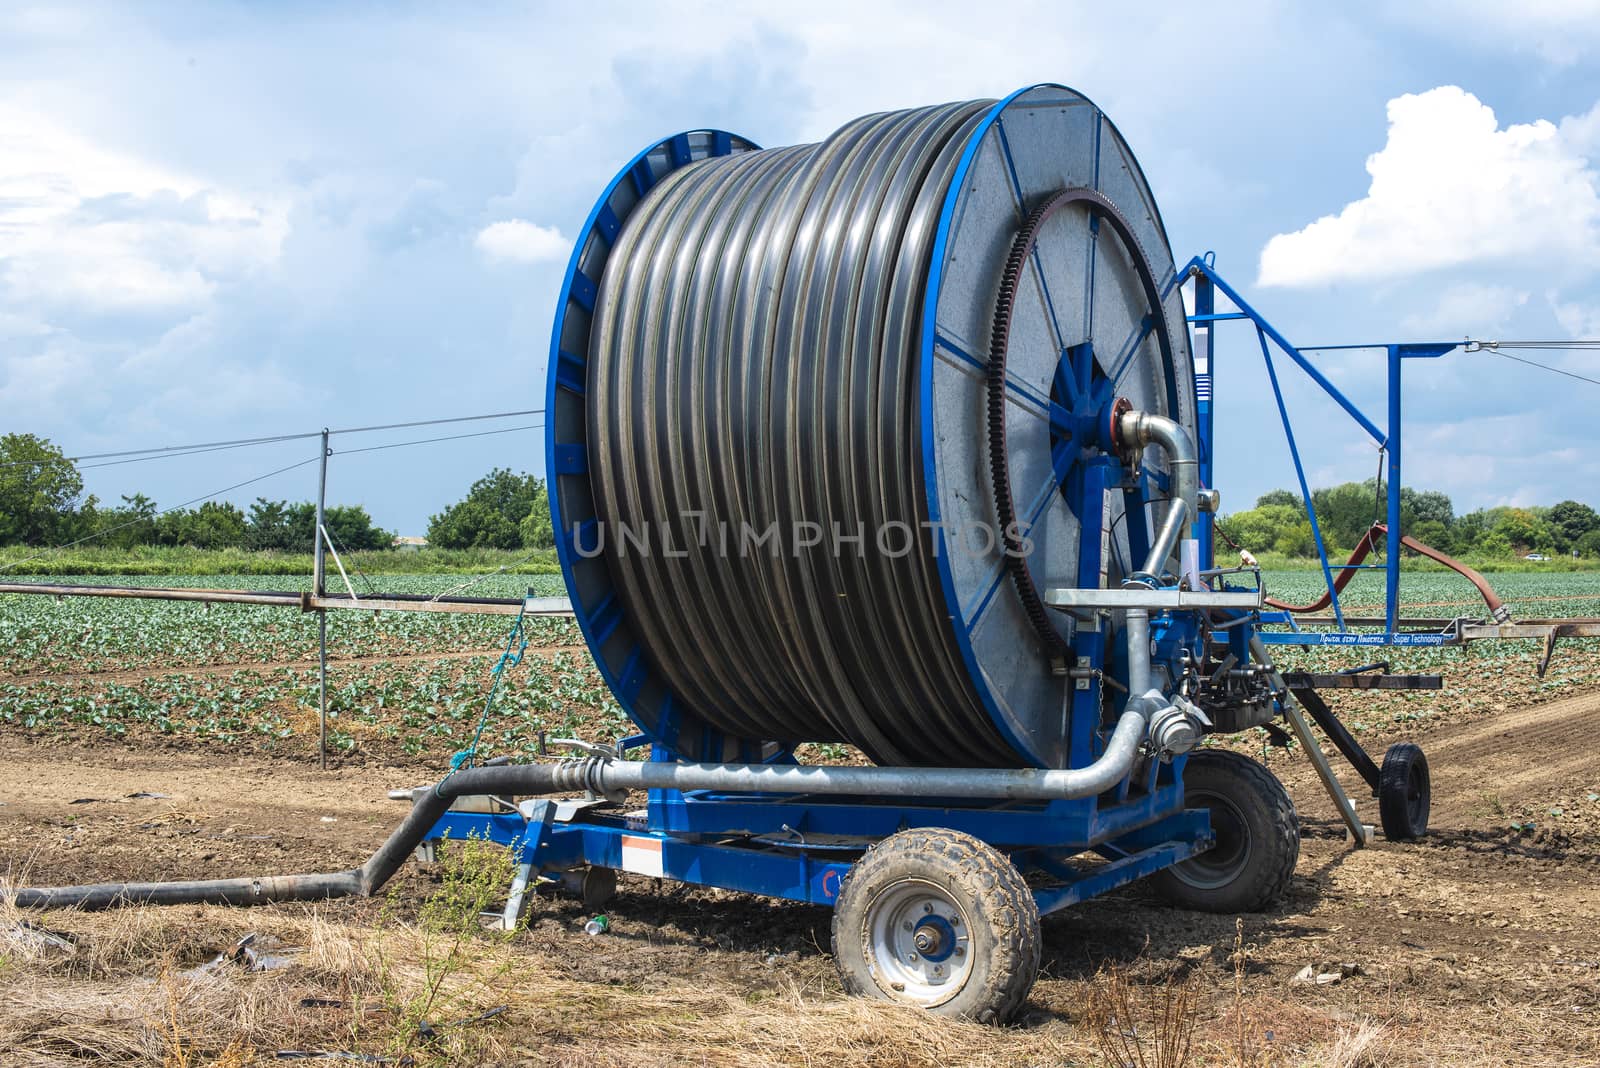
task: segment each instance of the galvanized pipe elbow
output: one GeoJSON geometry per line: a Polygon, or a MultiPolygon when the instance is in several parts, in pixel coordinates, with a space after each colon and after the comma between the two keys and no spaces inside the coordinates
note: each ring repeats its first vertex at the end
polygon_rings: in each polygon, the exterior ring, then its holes
{"type": "Polygon", "coordinates": [[[1193,439],[1181,424],[1167,417],[1134,410],[1122,414],[1117,427],[1119,443],[1131,448],[1142,448],[1153,443],[1167,453],[1173,481],[1173,499],[1185,502],[1191,519],[1196,513],[1199,488],[1198,451],[1193,439]]]}

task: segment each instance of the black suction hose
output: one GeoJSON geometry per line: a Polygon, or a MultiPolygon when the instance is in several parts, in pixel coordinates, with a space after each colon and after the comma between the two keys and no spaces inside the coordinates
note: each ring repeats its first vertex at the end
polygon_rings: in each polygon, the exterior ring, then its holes
{"type": "Polygon", "coordinates": [[[535,795],[582,788],[582,762],[573,762],[483,767],[455,772],[417,799],[407,817],[374,854],[359,868],[340,872],[195,881],[102,884],[45,888],[20,888],[0,897],[23,909],[69,908],[100,909],[139,904],[176,904],[197,903],[241,906],[283,901],[317,901],[349,896],[370,896],[385,886],[456,798],[478,795],[535,795]]]}

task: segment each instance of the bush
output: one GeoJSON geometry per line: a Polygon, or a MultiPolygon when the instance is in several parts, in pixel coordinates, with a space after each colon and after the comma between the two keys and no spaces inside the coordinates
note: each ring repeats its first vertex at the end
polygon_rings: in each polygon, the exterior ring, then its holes
{"type": "Polygon", "coordinates": [[[488,548],[511,549],[515,548],[540,549],[553,547],[554,541],[549,519],[549,506],[543,479],[498,468],[471,486],[467,497],[430,518],[427,536],[430,545],[448,549],[488,548]]]}

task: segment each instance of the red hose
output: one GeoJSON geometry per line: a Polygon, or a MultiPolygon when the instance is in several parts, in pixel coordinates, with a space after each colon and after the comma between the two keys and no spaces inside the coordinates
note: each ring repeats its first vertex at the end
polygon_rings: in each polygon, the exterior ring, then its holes
{"type": "MultiPolygon", "coordinates": [[[[1342,592],[1356,572],[1353,568],[1361,563],[1376,546],[1379,535],[1387,535],[1388,529],[1384,523],[1374,523],[1357,544],[1350,556],[1346,567],[1334,578],[1332,591],[1325,591],[1316,601],[1303,605],[1292,605],[1267,597],[1263,603],[1273,608],[1297,614],[1319,611],[1332,605],[1332,594],[1342,592]]],[[[1443,553],[1430,547],[1411,537],[1402,535],[1400,541],[1404,547],[1443,565],[1466,578],[1482,595],[1492,615],[1497,618],[1504,612],[1504,604],[1487,581],[1479,572],[1443,553]]]]}

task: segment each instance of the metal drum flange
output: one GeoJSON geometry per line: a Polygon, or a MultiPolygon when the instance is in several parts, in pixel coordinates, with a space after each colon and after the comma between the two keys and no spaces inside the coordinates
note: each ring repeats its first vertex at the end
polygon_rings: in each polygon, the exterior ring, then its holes
{"type": "MultiPolygon", "coordinates": [[[[1064,766],[1071,728],[1062,704],[1062,680],[1050,668],[1072,635],[1070,618],[1054,612],[1044,619],[1060,644],[1040,635],[1040,616],[1010,587],[1018,569],[1034,588],[1116,585],[1132,569],[1123,494],[1084,501],[1075,489],[1077,465],[1106,453],[1110,411],[1119,399],[1194,427],[1195,411],[1186,324],[1169,245],[1153,196],[1129,147],[1097,106],[1071,89],[1046,84],[1021,91],[996,105],[973,135],[946,202],[925,308],[922,425],[929,512],[947,536],[939,563],[953,630],[981,703],[1016,750],[1040,766],[1064,766]],[[1046,217],[1034,219],[1025,264],[1010,295],[1004,359],[1004,440],[989,439],[988,382],[997,304],[1009,257],[1032,216],[1054,202],[1046,217]],[[968,532],[1005,524],[996,503],[994,463],[998,460],[1029,544],[1027,554],[974,551],[968,532]],[[1108,548],[1104,573],[1080,575],[1078,563],[1085,530],[1108,548]],[[1152,303],[1143,274],[1157,287],[1152,303]]],[[[1145,471],[1160,479],[1165,460],[1153,449],[1143,458],[1145,471]]],[[[1158,521],[1165,512],[1158,505],[1146,521],[1158,521]]]]}
{"type": "Polygon", "coordinates": [[[632,158],[606,186],[578,234],[557,302],[547,366],[545,454],[548,492],[558,557],[575,615],[601,675],[617,700],[638,726],[656,740],[690,756],[708,760],[748,759],[762,747],[712,731],[691,715],[687,722],[658,678],[652,677],[640,643],[616,596],[616,590],[599,545],[592,483],[587,466],[588,420],[585,409],[587,367],[597,290],[624,224],[647,194],[671,173],[698,161],[757,151],[755,143],[721,130],[693,130],[662,139],[632,158]]]}

